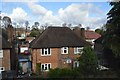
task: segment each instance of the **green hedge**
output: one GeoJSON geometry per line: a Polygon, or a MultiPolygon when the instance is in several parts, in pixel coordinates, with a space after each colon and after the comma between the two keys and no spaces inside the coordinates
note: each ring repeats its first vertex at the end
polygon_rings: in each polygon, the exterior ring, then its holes
{"type": "Polygon", "coordinates": [[[75,77],[79,74],[77,70],[73,69],[74,70],[70,69],[64,68],[63,69],[57,68],[55,69],[50,69],[50,71],[48,73],[48,77],[53,78],[57,78],[61,77],[59,78],[71,77],[75,77]]]}

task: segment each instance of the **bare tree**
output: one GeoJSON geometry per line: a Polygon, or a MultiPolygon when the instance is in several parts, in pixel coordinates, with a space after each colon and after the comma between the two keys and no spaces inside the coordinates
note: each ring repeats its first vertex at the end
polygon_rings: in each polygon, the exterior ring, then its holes
{"type": "Polygon", "coordinates": [[[39,22],[35,22],[34,24],[37,29],[39,25],[39,22]]]}
{"type": "Polygon", "coordinates": [[[27,31],[29,23],[27,20],[25,23],[26,28],[25,32],[25,36],[27,36],[27,31]]]}
{"type": "Polygon", "coordinates": [[[8,25],[11,25],[11,18],[7,16],[4,16],[3,19],[2,19],[5,27],[8,27],[8,25]]]}
{"type": "Polygon", "coordinates": [[[67,27],[67,25],[68,24],[64,23],[63,22],[62,27],[67,27]]]}

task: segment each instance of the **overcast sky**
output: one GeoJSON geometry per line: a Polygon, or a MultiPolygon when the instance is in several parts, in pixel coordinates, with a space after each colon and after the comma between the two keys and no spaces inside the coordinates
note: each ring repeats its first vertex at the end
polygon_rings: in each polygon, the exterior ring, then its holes
{"type": "Polygon", "coordinates": [[[29,2],[28,1],[24,2],[9,2],[11,1],[5,2],[7,1],[0,2],[0,6],[1,5],[3,6],[0,8],[2,12],[1,15],[4,16],[9,16],[12,20],[12,22],[23,23],[26,21],[29,21],[31,27],[36,21],[40,23],[40,25],[47,23],[51,25],[62,25],[60,24],[65,23],[75,25],[82,24],[83,27],[88,27],[88,25],[91,29],[95,29],[101,27],[101,25],[105,24],[107,20],[107,15],[106,15],[111,8],[111,6],[106,2],[87,2],[82,1],[82,2],[49,2],[39,2],[38,0],[29,2]]]}

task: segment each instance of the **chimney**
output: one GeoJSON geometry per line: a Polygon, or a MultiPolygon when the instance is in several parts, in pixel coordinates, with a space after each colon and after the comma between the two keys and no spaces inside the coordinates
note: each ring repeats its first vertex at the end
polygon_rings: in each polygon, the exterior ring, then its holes
{"type": "Polygon", "coordinates": [[[81,34],[82,38],[86,39],[85,38],[85,28],[81,28],[81,34]]]}
{"type": "Polygon", "coordinates": [[[77,27],[76,26],[73,30],[76,35],[81,38],[85,39],[85,29],[83,28],[77,27]]]}

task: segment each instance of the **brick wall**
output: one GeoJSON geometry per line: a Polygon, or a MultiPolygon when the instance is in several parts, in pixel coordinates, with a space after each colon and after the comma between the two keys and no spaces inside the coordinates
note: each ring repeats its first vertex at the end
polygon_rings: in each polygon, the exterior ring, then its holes
{"type": "Polygon", "coordinates": [[[71,68],[70,66],[72,66],[72,62],[71,64],[67,64],[65,60],[63,59],[66,58],[72,58],[70,59],[74,60],[81,55],[74,54],[74,48],[69,48],[68,52],[69,50],[69,54],[61,54],[61,48],[51,48],[51,56],[41,56],[41,53],[40,49],[33,49],[32,56],[32,61],[33,59],[32,64],[33,72],[37,71],[36,70],[36,63],[51,63],[51,65],[52,69],[57,68],[63,68],[68,67],[66,68],[70,67],[71,68]]]}
{"type": "Polygon", "coordinates": [[[3,52],[3,60],[2,64],[4,64],[1,66],[5,67],[5,70],[10,70],[11,69],[10,60],[10,49],[4,49],[3,52]]]}

